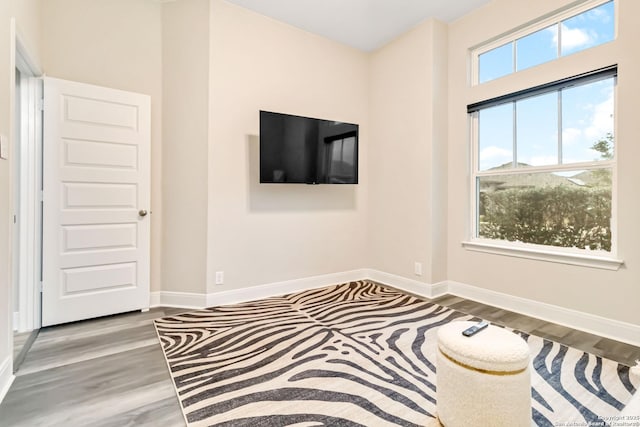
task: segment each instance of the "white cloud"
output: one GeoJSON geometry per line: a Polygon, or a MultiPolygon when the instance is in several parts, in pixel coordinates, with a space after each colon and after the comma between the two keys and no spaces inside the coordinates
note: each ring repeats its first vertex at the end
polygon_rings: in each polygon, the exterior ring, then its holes
{"type": "Polygon", "coordinates": [[[552,156],[533,156],[530,158],[523,158],[522,160],[518,160],[522,163],[525,163],[532,166],[538,166],[558,164],[558,159],[556,154],[552,156]]]}
{"type": "Polygon", "coordinates": [[[481,170],[485,170],[495,166],[499,166],[505,163],[512,161],[513,157],[511,150],[507,150],[496,146],[490,146],[481,150],[480,155],[480,166],[481,170]]]}
{"type": "Polygon", "coordinates": [[[582,134],[582,130],[578,128],[564,128],[562,134],[562,141],[563,145],[572,145],[579,141],[582,134]]]}
{"type": "MultiPolygon", "coordinates": [[[[561,34],[561,49],[563,52],[570,51],[574,49],[587,46],[593,44],[594,41],[590,34],[585,30],[580,28],[570,28],[563,24],[562,23],[561,34]]],[[[557,46],[557,33],[554,37],[554,41],[557,46]]]]}
{"type": "Polygon", "coordinates": [[[595,141],[604,136],[608,133],[613,131],[613,117],[614,107],[613,90],[610,90],[607,99],[603,102],[593,106],[593,115],[590,124],[584,130],[585,135],[591,140],[595,141]]]}
{"type": "Polygon", "coordinates": [[[607,23],[611,21],[611,17],[609,13],[605,10],[601,8],[596,8],[587,12],[585,15],[587,19],[598,21],[602,23],[607,23]]]}

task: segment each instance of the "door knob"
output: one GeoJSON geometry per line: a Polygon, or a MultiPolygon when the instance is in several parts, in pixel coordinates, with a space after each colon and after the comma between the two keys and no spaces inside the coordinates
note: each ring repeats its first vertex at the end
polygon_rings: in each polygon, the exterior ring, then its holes
{"type": "Polygon", "coordinates": [[[139,212],[139,216],[142,217],[143,217],[147,215],[147,211],[145,210],[140,210],[139,212]]]}

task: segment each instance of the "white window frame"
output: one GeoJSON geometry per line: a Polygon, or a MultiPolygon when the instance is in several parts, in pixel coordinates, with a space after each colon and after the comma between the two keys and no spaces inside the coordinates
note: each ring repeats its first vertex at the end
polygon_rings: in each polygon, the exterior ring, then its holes
{"type": "MultiPolygon", "coordinates": [[[[617,140],[614,144],[614,159],[590,162],[521,168],[496,171],[479,171],[479,151],[477,113],[468,115],[468,121],[470,152],[469,179],[469,199],[467,239],[461,243],[465,249],[500,255],[612,270],[617,270],[624,264],[623,260],[617,258],[617,147],[617,140]],[[478,206],[476,181],[479,176],[559,171],[566,170],[588,170],[599,169],[610,166],[612,173],[611,252],[585,249],[560,247],[482,238],[478,237],[476,220],[478,206]]],[[[506,86],[517,89],[510,93],[537,87],[538,83],[512,85],[513,82],[522,80],[517,71],[479,85],[479,55],[507,43],[511,42],[608,2],[608,0],[588,0],[576,6],[575,4],[525,24],[506,34],[502,34],[470,49],[470,81],[472,89],[481,100],[506,95],[501,91],[504,85],[497,86],[493,91],[493,82],[504,79],[510,83],[506,86]]],[[[527,69],[541,68],[558,70],[555,74],[565,74],[559,71],[564,63],[575,64],[572,53],[527,69]]],[[[614,42],[617,38],[618,30],[617,20],[618,8],[615,4],[614,31],[614,42]]],[[[618,102],[617,85],[614,85],[614,111],[618,111],[618,102]]],[[[600,48],[611,52],[608,47],[601,48],[605,43],[583,51],[600,48]]],[[[590,72],[600,67],[595,63],[592,69],[585,68],[584,72],[590,72]]],[[[617,114],[614,114],[614,137],[617,126],[617,114]]],[[[564,75],[565,79],[572,75],[564,75]]]]}
{"type": "MultiPolygon", "coordinates": [[[[506,44],[527,36],[548,27],[609,2],[611,0],[587,0],[585,2],[555,11],[518,27],[505,34],[501,34],[479,45],[470,48],[471,54],[471,82],[472,86],[486,84],[521,71],[516,70],[515,63],[517,59],[514,51],[513,59],[515,71],[504,76],[481,83],[479,81],[480,72],[479,67],[479,59],[480,55],[506,44]]],[[[614,22],[614,40],[617,39],[617,35],[618,27],[616,18],[614,22]]],[[[563,57],[559,57],[543,63],[556,61],[563,57]]],[[[561,42],[559,39],[558,44],[558,49],[560,49],[561,42]]],[[[614,5],[615,12],[617,17],[617,7],[614,5]]]]}

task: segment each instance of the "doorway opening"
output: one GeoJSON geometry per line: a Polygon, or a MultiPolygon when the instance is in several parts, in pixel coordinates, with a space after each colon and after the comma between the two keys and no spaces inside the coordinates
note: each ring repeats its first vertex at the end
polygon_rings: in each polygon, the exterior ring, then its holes
{"type": "Polygon", "coordinates": [[[12,296],[14,343],[14,373],[18,368],[41,326],[41,295],[40,291],[42,248],[42,113],[41,106],[42,92],[41,71],[18,36],[15,40],[14,129],[14,146],[12,162],[13,199],[12,258],[12,296]]]}

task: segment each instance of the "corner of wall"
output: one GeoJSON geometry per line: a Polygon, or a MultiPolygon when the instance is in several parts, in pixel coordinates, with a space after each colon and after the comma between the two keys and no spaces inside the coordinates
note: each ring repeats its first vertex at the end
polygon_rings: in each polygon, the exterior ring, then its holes
{"type": "Polygon", "coordinates": [[[161,172],[162,198],[162,225],[161,266],[162,285],[158,290],[164,301],[169,295],[181,305],[189,305],[191,300],[188,295],[183,298],[175,294],[206,293],[207,258],[208,196],[209,92],[209,37],[210,25],[208,0],[193,0],[162,4],[162,164],[161,172]]]}
{"type": "Polygon", "coordinates": [[[432,258],[431,263],[431,280],[433,284],[447,279],[448,275],[447,250],[448,224],[448,144],[448,25],[433,19],[432,26],[431,55],[433,59],[431,64],[432,76],[431,82],[432,88],[432,123],[431,136],[432,140],[431,175],[431,190],[432,196],[431,211],[431,228],[432,232],[431,247],[432,258]]]}
{"type": "Polygon", "coordinates": [[[365,278],[370,280],[402,290],[418,296],[431,299],[443,295],[447,293],[447,289],[446,282],[435,283],[433,284],[419,281],[373,269],[364,270],[366,275],[365,278]]]}

